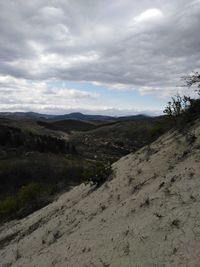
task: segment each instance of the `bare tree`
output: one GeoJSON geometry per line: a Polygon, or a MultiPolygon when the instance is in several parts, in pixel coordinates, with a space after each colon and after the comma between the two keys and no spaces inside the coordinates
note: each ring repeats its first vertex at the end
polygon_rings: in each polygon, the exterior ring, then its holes
{"type": "Polygon", "coordinates": [[[185,82],[185,86],[189,87],[189,88],[193,86],[195,86],[198,88],[195,90],[200,96],[200,73],[198,72],[193,72],[192,74],[184,76],[183,79],[185,82]]]}

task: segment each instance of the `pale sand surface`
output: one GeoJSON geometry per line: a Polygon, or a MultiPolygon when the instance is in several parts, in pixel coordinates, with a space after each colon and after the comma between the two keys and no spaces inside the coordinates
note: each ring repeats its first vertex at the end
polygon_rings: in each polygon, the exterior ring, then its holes
{"type": "Polygon", "coordinates": [[[0,267],[12,266],[33,267],[48,267],[52,266],[75,267],[103,266],[108,267],[146,267],[161,266],[175,267],[179,266],[200,267],[200,125],[198,121],[192,129],[198,138],[191,144],[180,134],[173,132],[164,135],[150,146],[143,148],[136,153],[124,157],[112,165],[116,176],[94,192],[89,186],[81,185],[62,195],[57,201],[19,221],[13,221],[0,227],[0,267]]]}

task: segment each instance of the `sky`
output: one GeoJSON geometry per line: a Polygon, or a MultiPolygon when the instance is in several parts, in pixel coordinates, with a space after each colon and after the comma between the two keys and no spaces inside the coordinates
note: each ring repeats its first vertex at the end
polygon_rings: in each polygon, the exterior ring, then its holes
{"type": "Polygon", "coordinates": [[[171,96],[179,93],[191,94],[187,88],[182,87],[181,77],[195,71],[200,71],[200,0],[84,0],[36,0],[32,1],[16,0],[0,0],[0,112],[31,111],[50,114],[62,114],[72,112],[82,112],[90,114],[125,115],[144,113],[151,115],[161,114],[171,96]]]}

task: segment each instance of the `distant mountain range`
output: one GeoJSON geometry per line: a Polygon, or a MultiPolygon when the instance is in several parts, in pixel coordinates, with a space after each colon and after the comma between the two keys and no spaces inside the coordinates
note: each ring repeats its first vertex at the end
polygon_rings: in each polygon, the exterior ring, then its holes
{"type": "Polygon", "coordinates": [[[83,121],[105,121],[109,122],[113,121],[123,121],[142,120],[151,119],[151,117],[142,114],[129,116],[116,117],[112,116],[96,115],[91,115],[83,114],[78,112],[76,113],[72,113],[61,115],[53,115],[43,114],[32,112],[0,112],[0,117],[11,119],[35,120],[50,121],[74,120],[83,121]]]}

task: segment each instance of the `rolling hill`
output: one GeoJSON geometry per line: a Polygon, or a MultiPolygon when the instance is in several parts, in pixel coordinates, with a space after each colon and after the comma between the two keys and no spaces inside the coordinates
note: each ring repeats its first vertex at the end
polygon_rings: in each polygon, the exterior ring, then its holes
{"type": "Polygon", "coordinates": [[[103,115],[90,115],[79,113],[80,112],[66,114],[62,115],[57,115],[41,114],[33,112],[0,112],[0,117],[5,118],[16,119],[21,120],[25,120],[29,119],[34,120],[40,120],[49,121],[47,120],[54,121],[69,120],[88,121],[101,121],[108,122],[115,121],[134,120],[141,120],[149,118],[148,116],[144,115],[122,116],[124,117],[105,116],[103,115]]]}
{"type": "Polygon", "coordinates": [[[70,119],[66,120],[60,120],[51,122],[41,121],[37,121],[38,125],[45,127],[45,128],[57,131],[61,131],[64,132],[69,133],[73,131],[86,131],[91,130],[96,128],[96,126],[94,123],[90,122],[75,120],[70,119]]]}
{"type": "Polygon", "coordinates": [[[16,267],[23,266],[41,266],[45,267],[54,266],[64,267],[107,266],[111,267],[132,266],[140,266],[144,267],[155,266],[168,266],[172,267],[183,266],[199,266],[200,241],[199,234],[200,230],[199,201],[200,181],[199,177],[200,169],[199,161],[200,155],[199,145],[200,141],[200,121],[198,120],[186,129],[196,137],[191,139],[186,135],[177,131],[171,131],[162,136],[153,143],[137,151],[122,158],[113,165],[114,176],[99,188],[93,188],[88,185],[81,184],[63,195],[56,201],[48,206],[19,221],[13,221],[0,227],[0,244],[1,250],[0,254],[2,266],[12,266],[16,267]]]}

